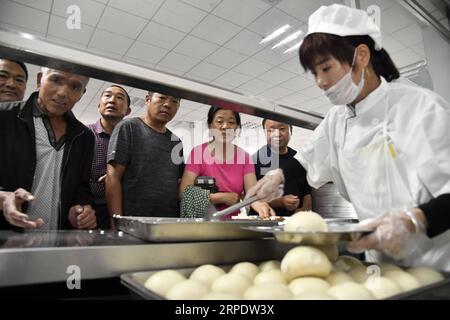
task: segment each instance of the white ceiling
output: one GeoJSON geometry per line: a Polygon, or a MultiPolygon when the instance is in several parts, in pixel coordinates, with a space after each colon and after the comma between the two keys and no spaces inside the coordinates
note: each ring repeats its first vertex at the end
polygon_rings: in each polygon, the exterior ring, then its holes
{"type": "MultiPolygon", "coordinates": [[[[292,44],[272,50],[275,40],[260,46],[259,41],[271,32],[285,24],[291,24],[291,32],[298,29],[307,30],[307,17],[321,5],[334,3],[342,1],[319,0],[166,0],[0,0],[0,27],[28,32],[63,45],[67,45],[100,55],[188,78],[275,102],[323,114],[329,110],[330,106],[311,80],[307,78],[301,69],[296,51],[286,54],[282,53],[292,44]],[[67,9],[68,5],[78,5],[81,10],[81,30],[66,29],[67,9]]],[[[366,9],[368,5],[375,4],[381,8],[381,27],[384,34],[384,45],[399,68],[425,59],[420,22],[394,0],[360,0],[361,8],[366,9]]],[[[108,86],[108,82],[92,79],[85,95],[73,110],[83,123],[92,123],[98,118],[97,105],[102,90],[108,86]]],[[[184,100],[172,126],[182,126],[191,121],[205,121],[208,106],[184,100]]],[[[133,101],[137,101],[133,108],[132,116],[141,115],[146,109],[141,107],[145,92],[139,89],[127,88],[133,101]]],[[[291,144],[295,147],[300,146],[309,134],[299,128],[291,144]]],[[[440,19],[445,19],[431,1],[423,1],[430,12],[440,19]]],[[[245,114],[244,121],[259,124],[261,120],[245,114]]],[[[35,77],[31,76],[28,92],[35,88],[35,77]]],[[[37,71],[37,67],[31,66],[32,74],[37,71]]]]}

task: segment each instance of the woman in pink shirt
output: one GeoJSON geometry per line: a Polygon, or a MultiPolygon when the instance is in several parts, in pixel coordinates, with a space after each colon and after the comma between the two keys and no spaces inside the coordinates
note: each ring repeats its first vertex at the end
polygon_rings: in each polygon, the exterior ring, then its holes
{"type": "MultiPolygon", "coordinates": [[[[210,194],[210,201],[220,210],[239,202],[242,195],[256,183],[256,178],[254,166],[251,156],[245,151],[232,143],[236,135],[237,131],[241,126],[241,121],[239,113],[213,106],[209,109],[207,121],[210,132],[211,141],[194,147],[191,152],[181,181],[179,190],[181,195],[187,186],[193,185],[197,176],[211,176],[215,178],[218,192],[210,194]]],[[[266,202],[256,201],[250,206],[262,217],[267,217],[276,213],[273,210],[266,202]]],[[[237,214],[240,212],[233,212],[229,217],[237,214]]]]}

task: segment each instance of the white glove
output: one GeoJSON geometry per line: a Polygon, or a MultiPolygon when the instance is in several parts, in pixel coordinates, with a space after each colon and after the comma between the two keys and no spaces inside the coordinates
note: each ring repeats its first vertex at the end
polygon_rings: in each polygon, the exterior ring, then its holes
{"type": "Polygon", "coordinates": [[[411,223],[411,219],[405,212],[398,212],[396,213],[388,213],[374,219],[370,219],[362,221],[359,226],[365,229],[375,229],[374,232],[357,240],[351,242],[347,245],[347,249],[351,252],[356,253],[361,253],[367,250],[376,249],[395,259],[405,258],[414,252],[418,250],[422,251],[421,244],[421,238],[425,237],[424,232],[415,233],[406,226],[411,223]]]}
{"type": "Polygon", "coordinates": [[[260,180],[252,187],[248,191],[246,194],[245,199],[249,198],[256,195],[259,200],[268,202],[283,195],[284,185],[284,177],[282,169],[276,169],[270,171],[260,180]]]}

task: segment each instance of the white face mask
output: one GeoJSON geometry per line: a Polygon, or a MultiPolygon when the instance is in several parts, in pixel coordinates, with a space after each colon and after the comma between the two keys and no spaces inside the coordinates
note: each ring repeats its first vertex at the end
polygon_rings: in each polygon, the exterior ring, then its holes
{"type": "Polygon", "coordinates": [[[355,53],[350,71],[345,75],[334,85],[324,92],[327,99],[334,105],[344,105],[349,104],[355,100],[361,92],[363,88],[364,84],[364,68],[362,71],[361,79],[358,85],[355,84],[352,79],[352,68],[353,68],[356,55],[356,48],[355,53]]]}

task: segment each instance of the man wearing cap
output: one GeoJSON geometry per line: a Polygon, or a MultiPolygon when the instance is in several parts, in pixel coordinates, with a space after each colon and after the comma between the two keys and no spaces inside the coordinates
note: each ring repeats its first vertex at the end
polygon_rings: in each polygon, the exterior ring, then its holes
{"type": "MultiPolygon", "coordinates": [[[[383,49],[381,32],[365,11],[335,4],[321,7],[309,18],[309,30],[299,49],[300,60],[304,69],[312,73],[318,86],[334,106],[316,129],[310,141],[299,153],[299,160],[307,171],[307,178],[310,185],[317,188],[330,181],[335,183],[341,195],[352,203],[360,220],[370,219],[363,223],[364,228],[375,229],[373,233],[349,244],[348,249],[354,252],[366,251],[366,258],[371,261],[398,259],[396,263],[407,266],[429,266],[450,272],[450,219],[448,213],[450,206],[450,141],[448,137],[448,125],[450,121],[450,104],[439,95],[427,89],[397,81],[399,73],[388,53],[383,49]]],[[[282,174],[276,173],[260,181],[248,195],[261,194],[268,190],[275,190],[275,185],[282,181],[282,174]]]]}
{"type": "Polygon", "coordinates": [[[111,226],[106,204],[104,179],[106,174],[107,164],[106,160],[109,141],[114,128],[121,120],[131,112],[130,105],[130,98],[126,90],[120,86],[116,85],[111,85],[103,91],[100,100],[98,107],[101,117],[99,120],[92,124],[88,125],[95,137],[95,147],[90,180],[91,187],[94,197],[94,202],[93,207],[96,212],[97,218],[97,226],[103,229],[107,229],[111,226]]]}

